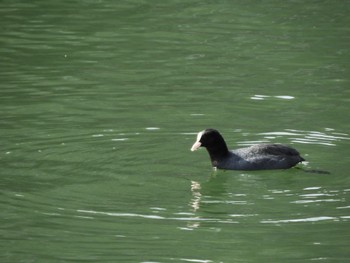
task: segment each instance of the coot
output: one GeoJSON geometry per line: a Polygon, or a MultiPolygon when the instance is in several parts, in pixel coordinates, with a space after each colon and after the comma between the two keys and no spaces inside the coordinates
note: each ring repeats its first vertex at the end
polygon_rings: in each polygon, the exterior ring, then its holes
{"type": "Polygon", "coordinates": [[[299,152],[291,147],[280,144],[259,144],[244,148],[237,149],[229,151],[224,139],[218,131],[214,129],[206,129],[198,133],[196,142],[192,146],[191,151],[195,151],[200,147],[205,147],[209,153],[212,165],[218,169],[231,170],[255,170],[278,169],[288,169],[305,160],[304,158],[300,156],[299,152]]]}

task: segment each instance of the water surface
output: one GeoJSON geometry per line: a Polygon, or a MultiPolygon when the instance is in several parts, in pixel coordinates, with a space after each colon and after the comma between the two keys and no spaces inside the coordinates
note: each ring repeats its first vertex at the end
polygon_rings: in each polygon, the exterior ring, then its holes
{"type": "Polygon", "coordinates": [[[349,48],[350,38],[349,1],[263,1],[145,1],[81,1],[5,1],[1,2],[0,87],[0,141],[1,229],[0,262],[349,262],[349,205],[350,184],[347,166],[349,162],[349,48]],[[189,150],[199,131],[210,127],[219,129],[231,148],[263,142],[284,143],[296,147],[307,161],[299,166],[303,169],[329,171],[330,174],[306,173],[301,168],[281,171],[212,171],[207,153],[203,150],[193,153],[189,150]]]}

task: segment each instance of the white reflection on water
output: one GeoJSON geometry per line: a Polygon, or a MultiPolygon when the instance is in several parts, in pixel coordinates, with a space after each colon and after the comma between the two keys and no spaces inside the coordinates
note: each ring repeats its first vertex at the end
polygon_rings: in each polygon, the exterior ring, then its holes
{"type": "Polygon", "coordinates": [[[320,193],[314,193],[310,194],[305,194],[299,195],[306,198],[314,198],[322,196],[335,196],[334,194],[320,193]]]}
{"type": "Polygon", "coordinates": [[[309,187],[302,189],[305,190],[317,190],[322,188],[317,186],[316,186],[314,187],[309,187]]]}
{"type": "Polygon", "coordinates": [[[289,137],[290,140],[295,143],[310,144],[316,144],[330,146],[336,146],[336,142],[343,140],[348,140],[350,139],[348,134],[334,132],[334,129],[326,128],[325,132],[315,131],[304,131],[289,129],[285,129],[284,131],[266,132],[257,134],[263,136],[267,139],[274,139],[285,136],[289,137]]]}
{"type": "Polygon", "coordinates": [[[346,201],[344,199],[334,198],[335,197],[339,196],[339,191],[331,190],[333,191],[328,191],[325,189],[321,189],[323,188],[318,186],[315,186],[311,187],[307,187],[302,190],[307,191],[309,192],[305,193],[299,195],[300,199],[300,200],[291,201],[290,203],[301,204],[315,203],[328,202],[342,202],[346,201]],[[310,191],[316,191],[315,193],[311,192],[310,194],[310,191]]]}
{"type": "Polygon", "coordinates": [[[281,223],[286,223],[303,222],[314,222],[328,220],[336,220],[339,218],[333,217],[325,216],[321,216],[319,217],[315,217],[305,218],[295,219],[277,220],[262,220],[261,223],[274,223],[272,224],[281,223]]]}
{"type": "Polygon", "coordinates": [[[255,100],[264,100],[270,98],[274,98],[288,100],[294,99],[296,97],[285,95],[272,96],[266,95],[255,95],[250,98],[250,99],[255,100]]]}
{"type": "Polygon", "coordinates": [[[190,114],[190,116],[203,116],[206,114],[198,113],[194,113],[190,114]]]}
{"type": "Polygon", "coordinates": [[[93,134],[92,137],[103,137],[105,135],[103,134],[93,134]]]}
{"type": "Polygon", "coordinates": [[[111,139],[111,141],[125,141],[129,139],[127,138],[114,138],[116,139],[111,139]]]}
{"type": "Polygon", "coordinates": [[[190,259],[183,258],[179,259],[179,260],[187,262],[192,262],[205,263],[209,263],[214,261],[210,260],[206,260],[194,259],[190,259]]]}
{"type": "Polygon", "coordinates": [[[95,214],[104,215],[118,217],[136,217],[149,219],[164,220],[169,220],[190,221],[198,221],[215,222],[234,223],[231,221],[225,221],[225,222],[219,219],[215,218],[211,218],[191,217],[166,217],[155,215],[142,214],[132,213],[126,213],[108,212],[89,210],[78,210],[76,211],[80,213],[95,214]]]}
{"type": "Polygon", "coordinates": [[[291,202],[291,203],[300,204],[313,203],[328,202],[340,202],[343,200],[337,199],[324,199],[320,200],[299,200],[291,202]]]}
{"type": "Polygon", "coordinates": [[[111,216],[122,217],[136,217],[152,219],[165,219],[165,217],[154,215],[147,215],[132,213],[121,213],[109,212],[105,212],[89,210],[78,210],[76,211],[82,213],[95,214],[99,214],[111,216]]]}
{"type": "Polygon", "coordinates": [[[350,207],[350,206],[345,206],[341,207],[337,207],[336,209],[349,209],[350,207]]]}

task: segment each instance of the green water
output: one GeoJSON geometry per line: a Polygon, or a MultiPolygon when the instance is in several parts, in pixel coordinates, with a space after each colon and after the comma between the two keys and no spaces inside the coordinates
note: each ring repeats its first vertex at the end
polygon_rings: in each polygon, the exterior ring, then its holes
{"type": "Polygon", "coordinates": [[[344,1],[118,1],[18,1],[0,1],[0,185],[1,193],[0,262],[153,262],[349,262],[350,179],[348,170],[349,158],[350,2],[344,1]],[[193,153],[189,150],[199,131],[209,127],[219,129],[231,148],[262,142],[276,142],[288,144],[298,149],[307,161],[299,167],[329,171],[330,174],[305,173],[300,168],[281,171],[219,171],[213,174],[208,155],[204,150],[193,153]]]}

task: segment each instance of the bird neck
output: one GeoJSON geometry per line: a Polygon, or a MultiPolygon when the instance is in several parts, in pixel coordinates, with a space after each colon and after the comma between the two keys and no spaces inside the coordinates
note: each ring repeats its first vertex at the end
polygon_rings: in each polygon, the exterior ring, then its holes
{"type": "Polygon", "coordinates": [[[228,148],[224,140],[222,140],[213,147],[208,146],[206,147],[209,154],[212,162],[220,160],[227,156],[229,152],[228,148]]]}

